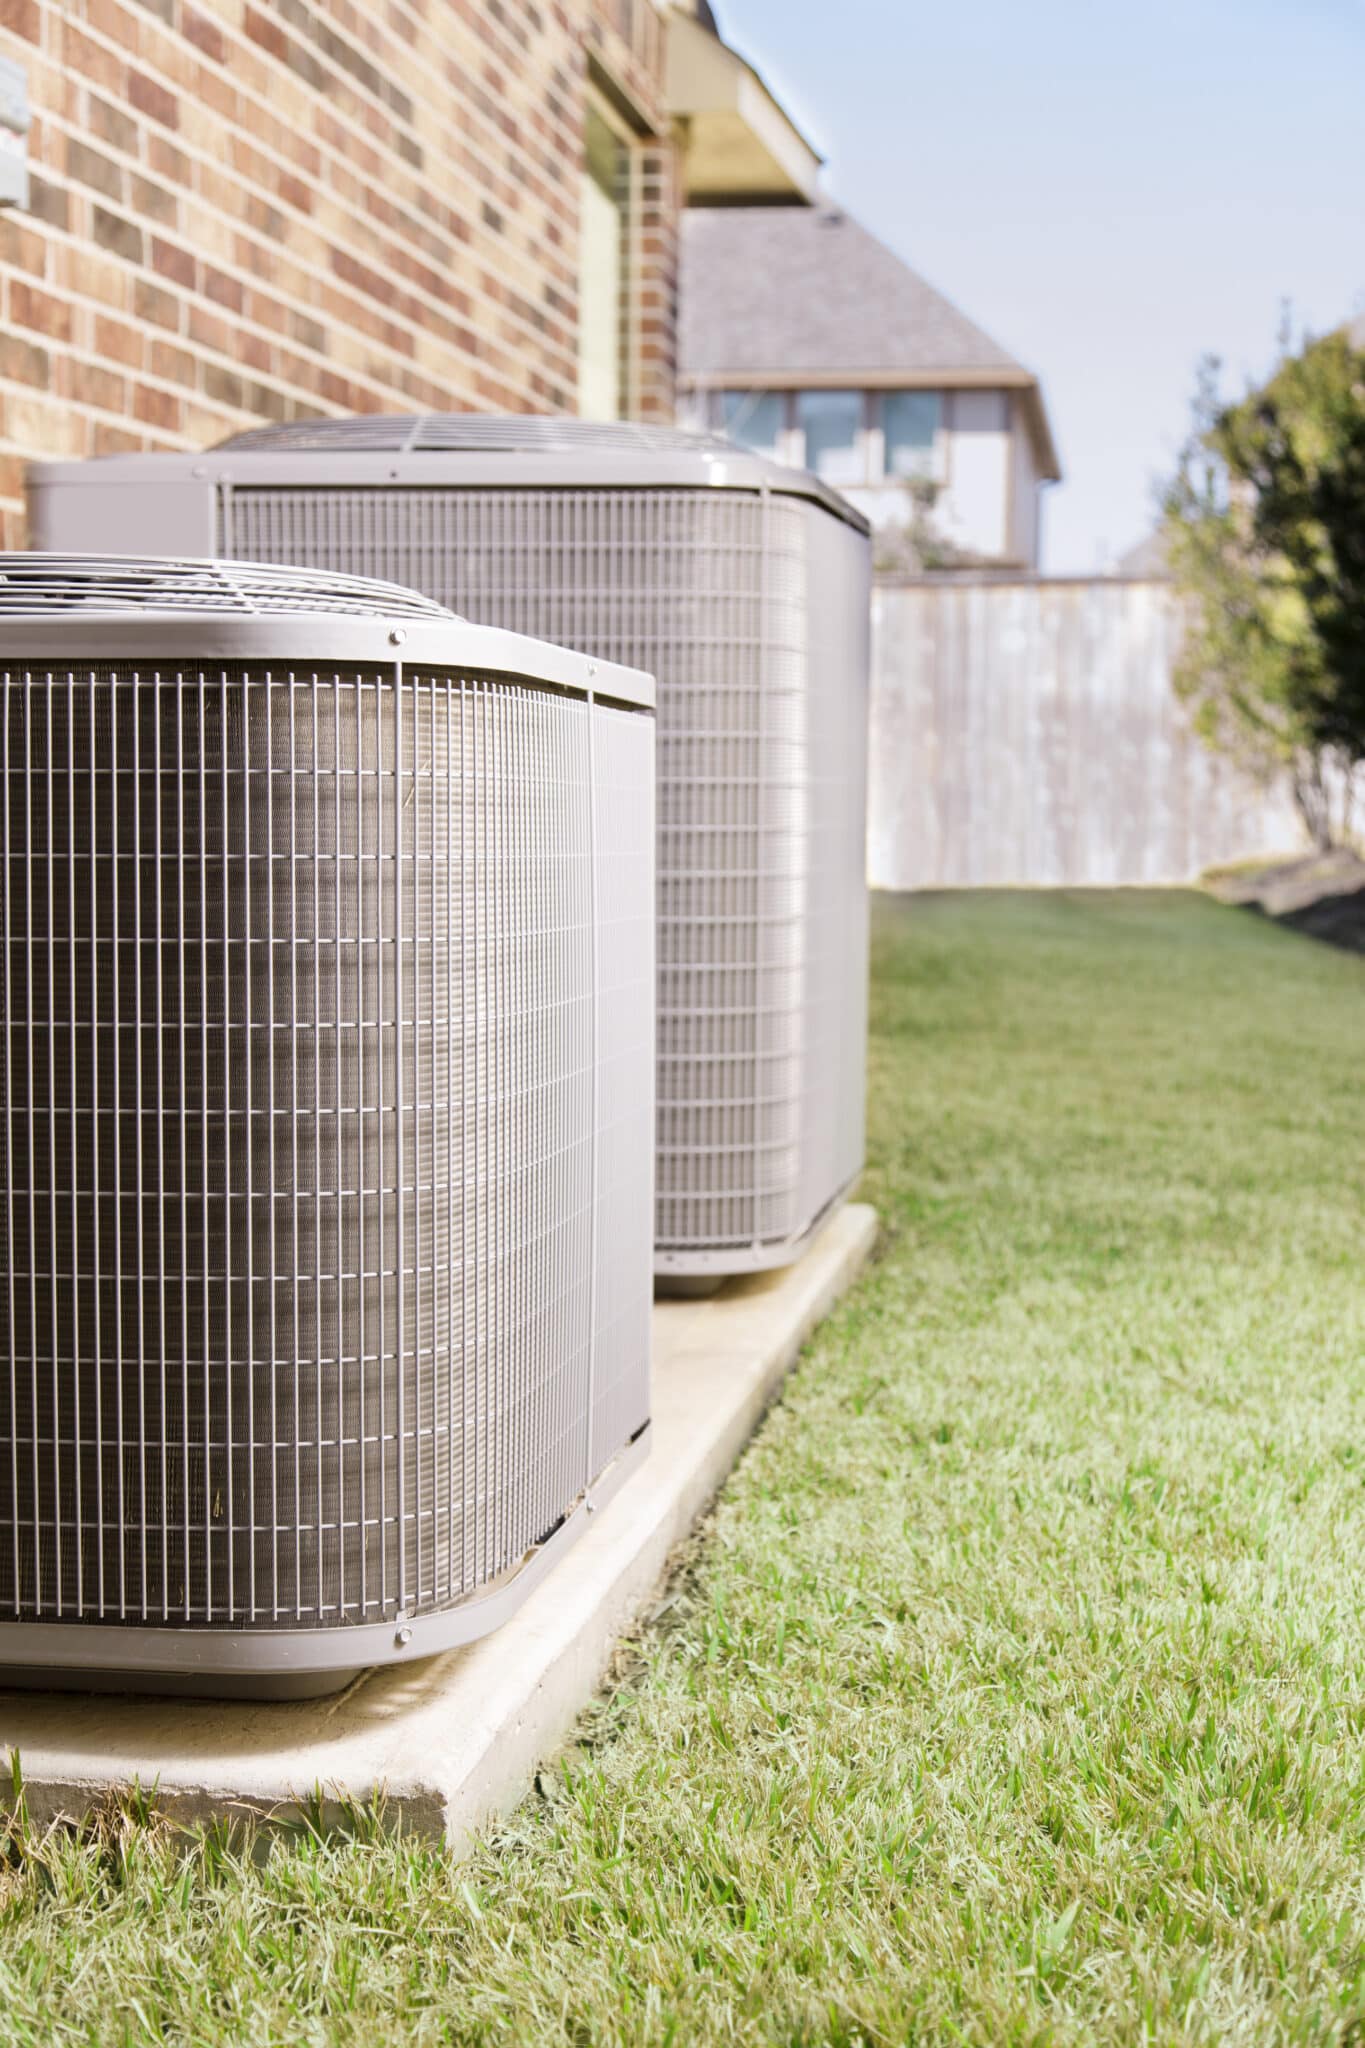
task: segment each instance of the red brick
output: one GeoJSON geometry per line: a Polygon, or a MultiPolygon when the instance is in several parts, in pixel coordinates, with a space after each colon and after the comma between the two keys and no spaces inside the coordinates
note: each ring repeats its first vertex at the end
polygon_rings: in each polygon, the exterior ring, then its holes
{"type": "Polygon", "coordinates": [[[104,421],[97,421],[94,425],[92,455],[107,455],[138,451],[144,446],[144,436],[138,432],[112,425],[104,421]]]}
{"type": "Polygon", "coordinates": [[[238,359],[244,366],[263,374],[270,374],[274,366],[274,352],[269,342],[247,330],[243,330],[238,340],[238,359]]]}
{"type": "Polygon", "coordinates": [[[37,0],[0,0],[0,27],[25,40],[36,43],[41,42],[42,14],[37,0]]]}
{"type": "Polygon", "coordinates": [[[280,201],[302,213],[311,213],[313,209],[313,194],[311,188],[302,180],[286,173],[280,173],[277,188],[280,201]]]}
{"type": "Polygon", "coordinates": [[[47,266],[47,246],[41,234],[25,226],[20,218],[7,211],[0,211],[0,263],[40,277],[45,274],[47,266]]]}
{"type": "Polygon", "coordinates": [[[195,258],[180,246],[154,237],[151,247],[152,268],[159,275],[184,288],[193,288],[197,280],[197,264],[195,258]]]}
{"type": "Polygon", "coordinates": [[[281,28],[250,6],[244,10],[243,29],[248,38],[281,62],[287,62],[290,45],[288,39],[281,28]]]}
{"type": "Polygon", "coordinates": [[[10,287],[9,302],[10,318],[14,325],[36,331],[52,342],[70,343],[73,331],[73,309],[70,305],[15,278],[10,287]]]}
{"type": "Polygon", "coordinates": [[[226,121],[236,122],[241,116],[240,98],[232,81],[232,75],[227,69],[209,65],[201,65],[195,71],[194,98],[226,121]]]}
{"type": "Polygon", "coordinates": [[[173,394],[145,385],[138,385],[133,392],[133,416],[151,426],[170,432],[178,432],[183,418],[183,401],[173,394]]]}
{"type": "Polygon", "coordinates": [[[153,133],[148,136],[147,159],[149,167],[156,176],[181,185],[191,185],[193,178],[193,167],[190,158],[163,135],[153,133]]]}
{"type": "Polygon", "coordinates": [[[116,201],[123,197],[124,173],[122,166],[73,136],[66,141],[65,166],[68,177],[116,201]]]}
{"type": "Polygon", "coordinates": [[[31,171],[29,178],[29,203],[27,211],[32,218],[64,232],[69,230],[71,213],[70,194],[63,188],[39,177],[31,171]]]}
{"type": "Polygon", "coordinates": [[[147,324],[176,331],[180,328],[183,302],[173,294],[152,283],[144,277],[138,277],[134,283],[133,309],[138,319],[147,324]]]}
{"type": "Polygon", "coordinates": [[[137,154],[138,130],[136,123],[123,109],[93,93],[88,98],[89,119],[91,130],[100,139],[128,155],[137,154]]]}
{"type": "Polygon", "coordinates": [[[122,57],[116,52],[94,42],[58,12],[56,18],[60,25],[60,46],[61,60],[68,75],[78,77],[98,85],[117,98],[124,92],[126,67],[122,57]]]}
{"type": "Polygon", "coordinates": [[[179,126],[179,106],[176,96],[164,86],[143,73],[130,68],[127,80],[127,93],[130,104],[164,127],[173,129],[179,126]]]}
{"type": "Polygon", "coordinates": [[[144,253],[144,237],[141,229],[134,221],[97,205],[92,208],[91,218],[93,238],[98,245],[129,264],[141,265],[144,253]]]}
{"type": "Polygon", "coordinates": [[[202,266],[201,289],[209,299],[233,312],[241,313],[245,299],[245,289],[240,280],[209,266],[202,266]]]}
{"type": "Polygon", "coordinates": [[[199,365],[196,356],[189,350],[157,337],[151,340],[147,367],[153,376],[166,383],[181,383],[193,389],[198,385],[199,365]]]}
{"type": "Polygon", "coordinates": [[[206,397],[233,410],[244,410],[245,384],[238,372],[223,364],[211,363],[204,366],[203,387],[206,397]]]}
{"type": "Polygon", "coordinates": [[[94,352],[101,358],[133,368],[142,367],[147,339],[139,326],[100,315],[95,321],[94,336],[94,352]]]}
{"type": "Polygon", "coordinates": [[[229,323],[198,305],[191,304],[188,315],[188,338],[197,347],[223,356],[231,352],[235,332],[229,323]]]}
{"type": "Polygon", "coordinates": [[[217,64],[221,64],[225,59],[226,44],[220,28],[187,4],[182,4],[180,25],[181,31],[194,46],[202,51],[217,64]]]}
{"type": "Polygon", "coordinates": [[[129,202],[135,213],[160,225],[174,226],[178,224],[180,203],[176,193],[135,174],[130,177],[129,202]]]}
{"type": "Polygon", "coordinates": [[[51,358],[48,351],[20,336],[0,332],[0,375],[13,381],[41,388],[47,388],[51,371],[51,358]]]}
{"type": "Polygon", "coordinates": [[[123,377],[105,366],[75,358],[63,358],[58,367],[57,388],[59,395],[80,405],[115,413],[122,412],[125,406],[127,386],[123,377]]]}

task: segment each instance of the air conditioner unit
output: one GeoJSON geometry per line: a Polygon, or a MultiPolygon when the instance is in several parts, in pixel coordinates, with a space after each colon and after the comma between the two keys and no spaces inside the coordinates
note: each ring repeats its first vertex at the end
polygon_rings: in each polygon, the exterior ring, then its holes
{"type": "Polygon", "coordinates": [[[4,1339],[0,1398],[0,1681],[297,1694],[334,1688],[359,1668],[462,1644],[503,1621],[645,1451],[649,1416],[654,993],[654,726],[650,678],[459,619],[408,589],[254,564],[0,556],[0,794],[2,798],[4,1339]]]}
{"type": "Polygon", "coordinates": [[[653,672],[659,688],[659,1026],[656,1272],[683,1282],[786,1263],[859,1173],[863,1159],[867,960],[865,828],[870,550],[865,520],[815,478],[762,460],[723,440],[660,427],[453,415],[319,419],[248,432],[201,457],[160,455],[34,466],[31,508],[40,545],[106,547],[190,531],[204,551],[392,578],[486,622],[550,639],[653,672]]]}

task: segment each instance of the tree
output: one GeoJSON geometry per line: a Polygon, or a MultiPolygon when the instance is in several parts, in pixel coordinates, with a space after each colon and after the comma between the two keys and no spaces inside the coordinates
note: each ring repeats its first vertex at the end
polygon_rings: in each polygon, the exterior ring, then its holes
{"type": "Polygon", "coordinates": [[[1268,382],[1234,405],[1220,402],[1215,361],[1202,365],[1191,433],[1164,499],[1164,539],[1173,577],[1190,602],[1190,624],[1175,680],[1204,737],[1259,771],[1286,770],[1314,841],[1325,846],[1349,829],[1353,774],[1365,757],[1365,353],[1339,332],[1286,355],[1268,382]]]}

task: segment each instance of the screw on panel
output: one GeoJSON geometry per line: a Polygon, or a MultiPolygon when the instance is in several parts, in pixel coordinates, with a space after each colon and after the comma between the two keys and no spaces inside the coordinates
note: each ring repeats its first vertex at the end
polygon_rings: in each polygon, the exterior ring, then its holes
{"type": "Polygon", "coordinates": [[[389,638],[390,644],[396,646],[401,645],[407,637],[403,628],[395,628],[390,631],[389,638]]]}

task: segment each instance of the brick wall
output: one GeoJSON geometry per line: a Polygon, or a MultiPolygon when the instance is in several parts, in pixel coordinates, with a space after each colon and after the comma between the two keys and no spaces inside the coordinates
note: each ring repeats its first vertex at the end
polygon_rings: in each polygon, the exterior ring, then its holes
{"type": "Polygon", "coordinates": [[[644,122],[636,405],[651,416],[671,416],[672,225],[665,221],[673,155],[658,102],[662,56],[656,13],[644,0],[0,0],[0,52],[27,66],[32,109],[30,207],[0,214],[0,540],[22,545],[22,466],[27,457],[202,446],[241,425],[320,411],[443,408],[573,411],[577,393],[577,243],[584,81],[588,52],[620,78],[644,122]]]}
{"type": "Polygon", "coordinates": [[[677,355],[680,220],[685,202],[681,155],[670,138],[647,141],[639,150],[635,246],[630,265],[634,303],[635,386],[632,410],[641,417],[674,420],[676,408],[678,360],[677,355]]]}

